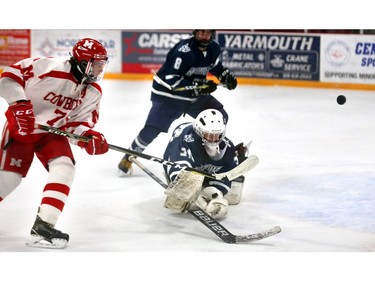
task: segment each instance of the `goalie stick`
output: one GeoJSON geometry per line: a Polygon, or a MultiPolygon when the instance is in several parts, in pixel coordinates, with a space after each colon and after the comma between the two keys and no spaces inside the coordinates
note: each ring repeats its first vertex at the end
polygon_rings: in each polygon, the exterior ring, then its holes
{"type": "MultiPolygon", "coordinates": [[[[180,164],[160,158],[135,151],[117,146],[116,145],[108,144],[110,149],[149,160],[165,165],[179,168],[183,168],[188,171],[199,173],[207,177],[219,180],[232,180],[242,175],[248,171],[256,166],[259,162],[258,156],[251,155],[244,161],[239,165],[233,169],[227,172],[217,174],[213,174],[205,171],[198,170],[183,164],[180,164]]],[[[55,134],[60,135],[80,141],[89,142],[90,138],[71,133],[52,127],[39,124],[35,124],[35,128],[39,129],[55,134]]]]}
{"type": "MultiPolygon", "coordinates": [[[[203,210],[194,204],[193,210],[188,210],[188,212],[194,216],[198,220],[202,223],[224,242],[231,244],[244,244],[249,243],[267,238],[281,232],[281,228],[278,226],[272,228],[266,231],[261,232],[242,236],[233,234],[229,231],[222,225],[203,210]]],[[[165,189],[168,188],[167,184],[165,183],[158,177],[148,169],[133,156],[132,155],[129,159],[148,175],[158,183],[165,189]]]]}

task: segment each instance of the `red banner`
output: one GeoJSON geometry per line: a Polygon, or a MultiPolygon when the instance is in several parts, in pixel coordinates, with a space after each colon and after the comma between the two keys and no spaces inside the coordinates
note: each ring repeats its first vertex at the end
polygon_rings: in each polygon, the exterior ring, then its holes
{"type": "Polygon", "coordinates": [[[182,30],[180,31],[149,31],[122,31],[122,73],[151,73],[158,70],[165,61],[168,52],[180,39],[191,37],[191,31],[182,30]]]}
{"type": "Polygon", "coordinates": [[[17,62],[23,59],[27,58],[31,56],[31,30],[0,29],[0,68],[17,62]]]}

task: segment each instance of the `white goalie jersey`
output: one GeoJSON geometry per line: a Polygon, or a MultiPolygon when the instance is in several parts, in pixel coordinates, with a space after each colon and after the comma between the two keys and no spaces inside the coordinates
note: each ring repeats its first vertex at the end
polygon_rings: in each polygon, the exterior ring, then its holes
{"type": "MultiPolygon", "coordinates": [[[[35,116],[35,122],[39,124],[61,128],[80,135],[89,128],[92,128],[98,120],[99,114],[99,107],[101,96],[101,89],[99,85],[95,83],[87,84],[79,84],[70,72],[71,66],[68,60],[64,61],[54,58],[28,58],[5,68],[1,76],[0,83],[0,95],[9,103],[24,99],[30,100],[34,108],[35,116]]],[[[33,134],[46,133],[40,130],[35,130],[33,134]]]]}

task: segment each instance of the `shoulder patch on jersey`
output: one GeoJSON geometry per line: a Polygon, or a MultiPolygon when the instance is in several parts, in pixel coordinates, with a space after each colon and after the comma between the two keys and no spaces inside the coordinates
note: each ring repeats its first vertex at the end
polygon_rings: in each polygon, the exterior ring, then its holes
{"type": "Polygon", "coordinates": [[[180,52],[181,52],[185,53],[190,52],[191,49],[190,48],[188,45],[189,44],[186,44],[182,46],[177,50],[180,52]]]}
{"type": "Polygon", "coordinates": [[[184,141],[187,142],[194,142],[195,141],[193,136],[191,135],[193,134],[189,134],[184,136],[184,141]]]}

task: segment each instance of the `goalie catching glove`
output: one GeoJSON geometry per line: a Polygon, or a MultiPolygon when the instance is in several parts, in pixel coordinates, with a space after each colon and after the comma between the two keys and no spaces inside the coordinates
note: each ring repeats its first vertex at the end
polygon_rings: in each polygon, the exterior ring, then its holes
{"type": "Polygon", "coordinates": [[[31,134],[34,130],[35,118],[33,110],[33,106],[29,100],[21,100],[10,105],[8,109],[5,113],[8,122],[8,126],[10,133],[11,138],[13,138],[21,142],[32,142],[31,134]]]}
{"type": "Polygon", "coordinates": [[[88,154],[93,155],[97,155],[106,153],[109,149],[109,146],[103,134],[100,133],[90,129],[90,130],[84,132],[81,136],[89,138],[91,139],[88,142],[80,141],[76,144],[82,148],[85,148],[88,154]]]}
{"type": "Polygon", "coordinates": [[[237,79],[234,74],[229,71],[228,69],[224,69],[224,71],[220,74],[218,78],[220,82],[226,85],[227,89],[232,90],[236,88],[237,86],[237,79]]]}
{"type": "Polygon", "coordinates": [[[239,161],[240,164],[248,158],[248,146],[241,142],[235,146],[235,153],[239,161]]]}

